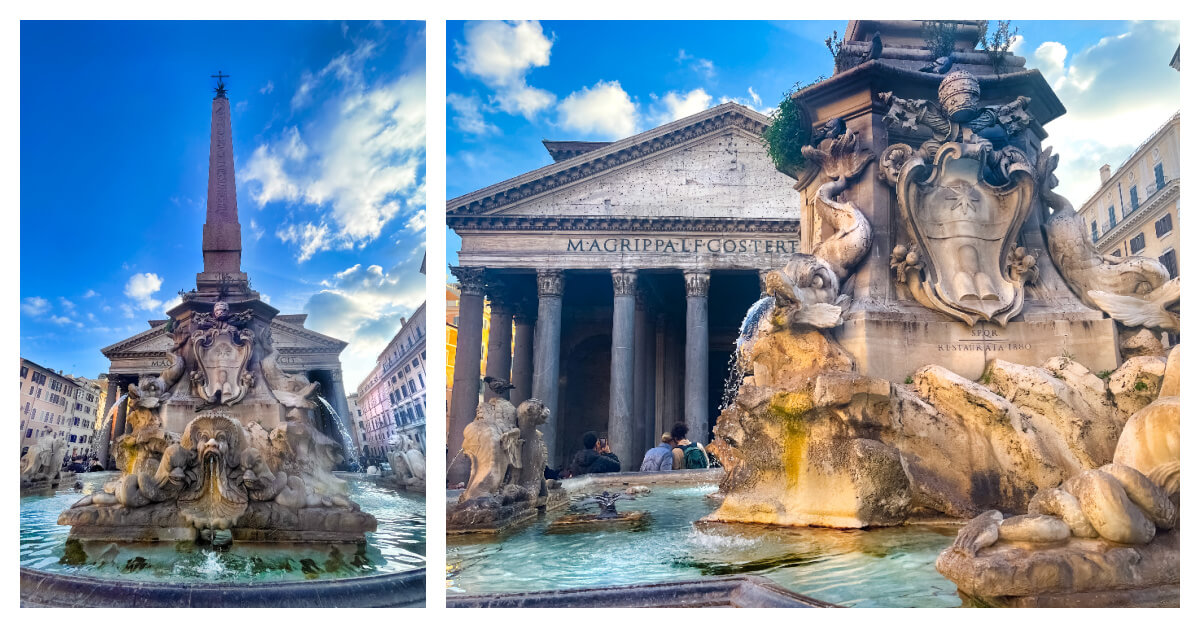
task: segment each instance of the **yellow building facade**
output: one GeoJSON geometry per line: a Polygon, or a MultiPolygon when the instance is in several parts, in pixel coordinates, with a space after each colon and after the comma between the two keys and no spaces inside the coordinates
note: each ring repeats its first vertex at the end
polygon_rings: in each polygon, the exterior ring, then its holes
{"type": "Polygon", "coordinates": [[[1178,276],[1180,260],[1180,225],[1179,208],[1180,186],[1180,113],[1176,113],[1135,150],[1115,171],[1107,164],[1100,168],[1101,186],[1079,210],[1089,228],[1092,239],[1102,253],[1115,257],[1136,255],[1159,260],[1174,277],[1178,276]]]}

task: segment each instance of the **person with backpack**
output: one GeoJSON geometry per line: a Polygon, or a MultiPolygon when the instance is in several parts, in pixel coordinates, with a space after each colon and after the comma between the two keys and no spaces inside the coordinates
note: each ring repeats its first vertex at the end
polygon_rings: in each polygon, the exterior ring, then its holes
{"type": "Polygon", "coordinates": [[[661,437],[661,443],[657,446],[647,451],[639,470],[643,472],[669,471],[674,469],[674,457],[673,453],[675,443],[674,439],[670,433],[664,433],[661,437]]]}
{"type": "Polygon", "coordinates": [[[677,423],[672,428],[671,435],[676,442],[673,452],[673,469],[701,469],[708,468],[709,464],[707,455],[700,445],[686,439],[688,428],[685,423],[677,423]]]}

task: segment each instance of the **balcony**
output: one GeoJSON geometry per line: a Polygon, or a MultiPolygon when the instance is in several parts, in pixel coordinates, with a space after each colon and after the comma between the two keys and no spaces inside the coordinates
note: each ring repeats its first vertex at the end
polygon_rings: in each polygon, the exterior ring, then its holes
{"type": "Polygon", "coordinates": [[[1137,208],[1131,209],[1115,222],[1105,221],[1099,228],[1100,237],[1095,241],[1098,248],[1103,252],[1118,239],[1122,232],[1126,231],[1140,215],[1146,213],[1150,208],[1155,207],[1168,196],[1171,191],[1177,191],[1181,180],[1177,178],[1166,181],[1160,188],[1153,183],[1146,185],[1147,196],[1144,200],[1140,200],[1137,208]]]}

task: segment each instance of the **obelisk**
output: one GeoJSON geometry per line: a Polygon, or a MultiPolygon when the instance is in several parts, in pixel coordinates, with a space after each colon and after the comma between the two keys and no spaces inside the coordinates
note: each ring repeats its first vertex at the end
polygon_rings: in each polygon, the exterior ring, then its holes
{"type": "Polygon", "coordinates": [[[227,75],[217,73],[218,83],[212,103],[208,191],[206,221],[203,228],[203,271],[197,275],[197,294],[203,297],[219,297],[225,300],[239,300],[250,295],[248,277],[241,269],[241,235],[237,205],[229,102],[223,80],[227,75]]]}

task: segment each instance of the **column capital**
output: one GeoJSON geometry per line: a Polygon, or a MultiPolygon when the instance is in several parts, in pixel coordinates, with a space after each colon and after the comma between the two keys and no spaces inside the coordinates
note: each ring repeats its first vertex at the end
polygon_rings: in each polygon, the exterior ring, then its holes
{"type": "Polygon", "coordinates": [[[710,280],[710,273],[706,270],[702,271],[684,271],[686,293],[688,297],[703,297],[708,295],[710,280]]]}
{"type": "Polygon", "coordinates": [[[488,272],[485,276],[485,284],[484,288],[493,312],[498,312],[511,313],[513,308],[508,292],[508,287],[505,281],[488,272]]]}
{"type": "Polygon", "coordinates": [[[450,270],[459,281],[460,289],[460,293],[466,295],[482,296],[485,291],[486,280],[484,268],[478,267],[451,266],[450,270]]]}
{"type": "Polygon", "coordinates": [[[612,269],[611,271],[615,296],[631,296],[635,294],[637,282],[637,275],[636,271],[621,269],[612,269]]]}
{"type": "Polygon", "coordinates": [[[555,296],[562,297],[564,288],[564,275],[562,269],[537,269],[537,275],[538,297],[555,296]]]}

